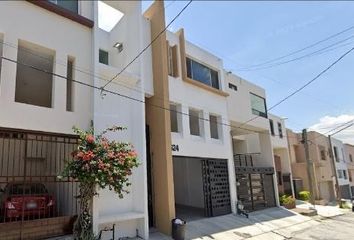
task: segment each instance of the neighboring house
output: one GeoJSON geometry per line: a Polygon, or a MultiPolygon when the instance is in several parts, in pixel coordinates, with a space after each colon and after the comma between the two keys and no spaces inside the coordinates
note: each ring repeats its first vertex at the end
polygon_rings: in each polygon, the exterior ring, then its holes
{"type": "Polygon", "coordinates": [[[341,141],[334,138],[331,138],[332,145],[333,149],[333,153],[335,162],[335,168],[336,168],[339,187],[341,194],[341,198],[347,199],[351,199],[351,193],[349,177],[348,168],[347,164],[348,164],[345,154],[344,148],[344,144],[341,141]]]}
{"type": "Polygon", "coordinates": [[[274,171],[274,159],[270,133],[268,116],[266,104],[266,95],[264,89],[245,80],[229,72],[224,72],[228,95],[227,99],[228,105],[228,111],[231,127],[231,132],[235,171],[236,177],[236,184],[237,200],[244,205],[246,209],[250,211],[279,205],[277,182],[274,171]]]}
{"type": "Polygon", "coordinates": [[[54,218],[50,218],[44,225],[53,224],[49,227],[29,229],[30,220],[18,225],[18,229],[12,227],[9,232],[0,232],[0,239],[11,237],[16,238],[21,235],[23,239],[30,239],[26,234],[30,233],[32,238],[44,238],[54,235],[66,234],[62,225],[70,222],[72,216],[77,215],[77,183],[70,180],[58,180],[57,178],[70,154],[77,147],[77,137],[71,134],[73,125],[88,130],[92,120],[96,132],[113,125],[121,125],[127,127],[127,132],[108,135],[109,139],[129,141],[134,145],[138,153],[141,165],[132,173],[130,193],[120,200],[114,192],[100,190],[93,202],[93,223],[95,232],[114,223],[118,226],[116,236],[135,236],[137,229],[141,237],[148,238],[147,194],[145,152],[145,121],[144,90],[145,82],[151,82],[151,50],[147,51],[143,57],[136,61],[105,88],[138,100],[136,101],[107,93],[105,97],[100,92],[86,85],[93,85],[97,88],[101,87],[116,75],[127,64],[150,42],[149,23],[141,14],[141,2],[106,1],[113,12],[119,10],[121,17],[110,31],[105,31],[99,28],[98,1],[0,1],[0,40],[4,42],[0,48],[0,54],[5,58],[0,61],[1,70],[0,93],[0,188],[11,182],[24,181],[29,184],[41,181],[54,198],[57,206],[54,218]],[[82,84],[74,83],[70,79],[82,82],[82,84]],[[42,68],[45,72],[37,70],[42,68]]]}
{"type": "MultiPolygon", "coordinates": [[[[147,150],[148,193],[150,225],[167,234],[171,234],[171,219],[177,216],[189,220],[197,219],[201,217],[209,217],[236,212],[236,203],[242,204],[250,211],[278,205],[278,199],[276,179],[274,172],[274,163],[264,89],[225,71],[221,59],[185,40],[184,30],[181,29],[174,33],[168,31],[162,33],[152,46],[153,68],[153,82],[146,85],[146,119],[148,139],[147,150]]],[[[155,1],[143,15],[151,21],[151,39],[166,27],[163,2],[155,1]]]]}
{"type": "MultiPolygon", "coordinates": [[[[313,180],[314,194],[316,202],[320,204],[325,204],[335,200],[335,177],[333,165],[331,157],[329,141],[327,137],[319,133],[312,131],[308,132],[309,148],[309,154],[312,161],[314,170],[313,174],[314,178],[313,180]]],[[[297,197],[299,192],[305,190],[309,191],[309,181],[307,173],[307,163],[305,157],[305,150],[302,141],[302,133],[295,133],[288,129],[287,131],[291,164],[292,174],[294,185],[294,192],[297,197]]]]}
{"type": "Polygon", "coordinates": [[[344,149],[345,155],[348,171],[348,176],[350,184],[351,190],[351,194],[353,198],[354,194],[354,145],[348,144],[344,144],[344,149]]]}
{"type": "Polygon", "coordinates": [[[271,138],[273,149],[274,158],[278,187],[279,194],[294,195],[293,190],[293,184],[291,170],[291,164],[290,159],[287,133],[285,125],[285,121],[284,119],[272,114],[268,114],[270,131],[272,137],[271,138]]]}

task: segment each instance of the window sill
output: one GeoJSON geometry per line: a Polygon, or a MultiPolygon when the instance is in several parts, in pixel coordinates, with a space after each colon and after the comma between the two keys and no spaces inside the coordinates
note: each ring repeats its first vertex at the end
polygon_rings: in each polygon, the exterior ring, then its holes
{"type": "Polygon", "coordinates": [[[85,26],[91,28],[94,26],[94,22],[91,20],[78,14],[66,9],[56,5],[56,4],[50,2],[45,0],[27,0],[28,2],[52,12],[69,19],[85,26]]]}
{"type": "Polygon", "coordinates": [[[204,140],[205,139],[201,136],[195,135],[191,135],[190,133],[190,136],[191,140],[195,141],[199,141],[200,142],[204,140]]]}
{"type": "Polygon", "coordinates": [[[209,91],[219,95],[225,97],[229,96],[229,94],[221,90],[217,89],[216,89],[205,84],[199,82],[190,78],[187,77],[182,79],[186,82],[194,85],[209,91]]]}

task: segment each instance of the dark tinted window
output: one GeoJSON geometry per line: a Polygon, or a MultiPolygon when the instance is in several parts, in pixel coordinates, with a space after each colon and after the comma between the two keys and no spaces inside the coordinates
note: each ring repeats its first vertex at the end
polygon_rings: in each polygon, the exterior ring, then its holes
{"type": "Polygon", "coordinates": [[[220,89],[219,80],[217,71],[213,70],[208,67],[189,58],[186,58],[187,70],[187,76],[192,79],[198,81],[202,83],[210,86],[217,89],[220,89]]]}
{"type": "Polygon", "coordinates": [[[274,136],[275,135],[274,130],[274,124],[272,119],[269,119],[270,125],[270,130],[272,135],[274,136]]]}
{"type": "Polygon", "coordinates": [[[48,0],[51,2],[61,7],[71,11],[75,13],[78,13],[78,0],[48,0]]]}
{"type": "Polygon", "coordinates": [[[109,56],[108,52],[100,49],[99,52],[99,62],[103,64],[108,65],[109,63],[109,56]]]}
{"type": "Polygon", "coordinates": [[[252,113],[259,116],[267,118],[267,112],[265,99],[259,96],[252,93],[250,93],[251,103],[252,113]]]}

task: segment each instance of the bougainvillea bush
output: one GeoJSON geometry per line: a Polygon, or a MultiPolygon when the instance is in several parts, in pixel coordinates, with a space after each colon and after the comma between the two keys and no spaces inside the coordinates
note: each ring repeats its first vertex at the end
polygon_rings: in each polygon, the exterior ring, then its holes
{"type": "Polygon", "coordinates": [[[79,137],[79,143],[77,149],[72,154],[72,159],[66,163],[64,170],[59,178],[65,177],[69,177],[79,182],[80,195],[78,197],[80,200],[80,213],[74,227],[74,234],[77,239],[93,239],[91,216],[91,202],[96,192],[97,186],[103,189],[108,188],[116,192],[119,198],[123,198],[124,193],[129,193],[127,189],[130,184],[129,177],[132,173],[132,169],[138,166],[137,154],[133,147],[130,143],[115,141],[109,141],[104,135],[109,132],[113,132],[125,130],[125,128],[115,126],[105,130],[100,134],[95,136],[93,128],[88,131],[83,131],[74,127],[74,131],[79,137]]]}

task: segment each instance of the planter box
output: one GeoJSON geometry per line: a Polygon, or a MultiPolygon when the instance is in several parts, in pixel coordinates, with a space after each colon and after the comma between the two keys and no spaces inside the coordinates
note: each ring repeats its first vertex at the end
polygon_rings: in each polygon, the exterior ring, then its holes
{"type": "Polygon", "coordinates": [[[59,217],[40,219],[25,221],[8,222],[0,223],[0,240],[8,240],[29,239],[27,240],[41,239],[56,236],[71,234],[75,217],[71,216],[62,216],[64,217],[59,217]]]}
{"type": "Polygon", "coordinates": [[[295,201],[293,203],[287,204],[283,204],[281,205],[288,209],[292,209],[297,207],[296,206],[295,201]]]}

